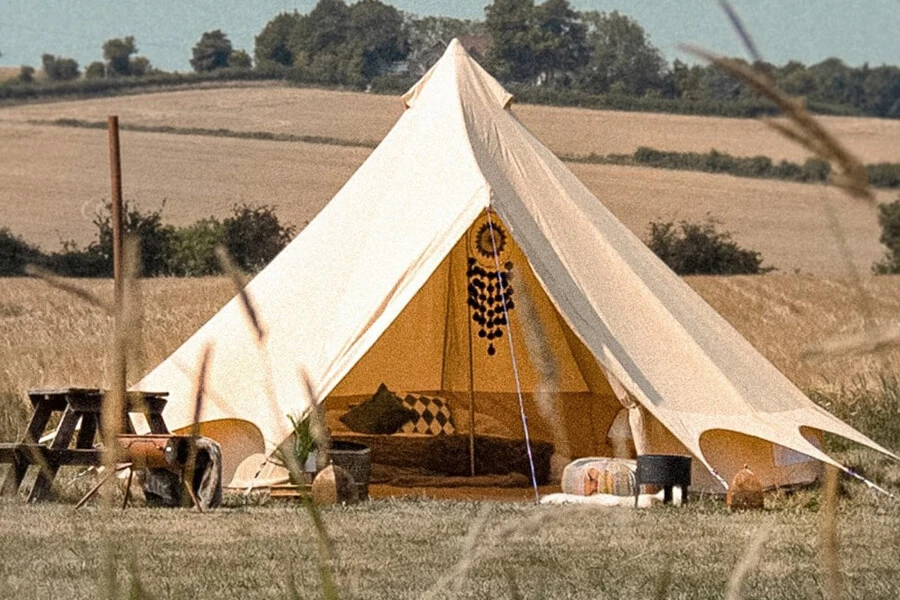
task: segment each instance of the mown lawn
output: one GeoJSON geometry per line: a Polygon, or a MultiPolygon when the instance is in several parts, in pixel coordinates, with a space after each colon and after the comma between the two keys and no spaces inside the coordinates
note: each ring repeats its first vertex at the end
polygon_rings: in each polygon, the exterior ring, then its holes
{"type": "MultiPolygon", "coordinates": [[[[336,557],[324,563],[310,515],[302,505],[286,503],[244,506],[232,498],[233,506],[202,514],[189,510],[130,508],[124,511],[96,503],[74,512],[72,504],[25,505],[20,499],[0,501],[0,598],[323,598],[319,565],[331,565],[340,598],[725,598],[728,582],[740,561],[751,561],[741,590],[743,598],[825,598],[828,579],[820,557],[821,522],[817,491],[804,491],[786,498],[768,500],[767,511],[731,515],[719,501],[703,500],[681,508],[657,507],[646,510],[533,506],[529,504],[419,500],[378,500],[350,507],[327,507],[320,510],[336,557]],[[760,550],[748,554],[747,548],[761,529],[766,533],[760,550]]],[[[861,485],[852,484],[851,496],[842,497],[838,518],[840,571],[845,598],[900,598],[900,500],[867,494],[861,485]]]]}

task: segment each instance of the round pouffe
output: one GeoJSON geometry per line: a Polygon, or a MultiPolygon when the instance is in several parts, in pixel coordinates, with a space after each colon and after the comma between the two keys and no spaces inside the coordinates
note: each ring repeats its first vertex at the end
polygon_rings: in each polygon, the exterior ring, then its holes
{"type": "Polygon", "coordinates": [[[318,504],[331,504],[340,503],[351,504],[359,501],[358,490],[354,479],[346,469],[335,465],[330,465],[317,474],[312,484],[311,493],[313,500],[318,504]]]}

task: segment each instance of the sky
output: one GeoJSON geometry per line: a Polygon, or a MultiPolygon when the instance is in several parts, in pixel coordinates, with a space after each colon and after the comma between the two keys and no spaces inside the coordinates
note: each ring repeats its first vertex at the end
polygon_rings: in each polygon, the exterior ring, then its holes
{"type": "MultiPolygon", "coordinates": [[[[38,67],[44,52],[74,58],[83,66],[102,58],[101,44],[107,39],[134,35],[139,53],[163,70],[190,71],[191,49],[205,31],[221,29],[229,36],[235,48],[245,48],[252,56],[254,37],[273,16],[284,11],[310,12],[316,0],[0,0],[0,65],[17,66],[28,64],[38,67]]],[[[891,64],[900,66],[900,0],[732,0],[765,60],[779,65],[793,59],[812,65],[834,55],[851,66],[891,64]]],[[[668,60],[690,58],[678,49],[679,43],[695,43],[723,55],[744,56],[742,48],[716,0],[569,0],[577,10],[619,11],[638,21],[668,60]]],[[[488,0],[383,0],[399,9],[418,15],[439,15],[482,20],[488,0]]]]}

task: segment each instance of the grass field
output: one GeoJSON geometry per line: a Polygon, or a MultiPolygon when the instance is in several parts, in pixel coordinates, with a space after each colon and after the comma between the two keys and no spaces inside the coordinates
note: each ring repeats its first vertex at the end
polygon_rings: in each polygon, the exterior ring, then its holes
{"type": "MultiPolygon", "coordinates": [[[[837,547],[829,543],[827,515],[818,489],[767,498],[767,511],[730,515],[720,502],[705,499],[682,508],[569,510],[516,503],[387,500],[321,510],[335,557],[325,561],[308,512],[292,504],[243,505],[232,496],[227,507],[204,515],[187,510],[111,509],[95,504],[74,513],[72,507],[88,481],[59,477],[64,503],[28,507],[16,499],[0,499],[0,598],[222,598],[322,598],[320,567],[334,574],[340,598],[839,598],[894,599],[900,595],[900,501],[867,493],[861,484],[846,484],[837,513],[837,547]]],[[[709,213],[782,272],[764,277],[688,278],[687,282],[802,389],[828,389],[831,408],[889,447],[897,450],[898,387],[885,386],[880,397],[855,391],[900,367],[900,348],[867,355],[833,355],[813,360],[805,352],[824,339],[894,322],[900,308],[900,277],[863,277],[860,285],[848,277],[854,269],[865,273],[881,253],[874,210],[825,187],[649,169],[578,164],[572,170],[631,230],[644,235],[649,220],[703,220],[709,213]]],[[[0,109],[1,225],[51,250],[62,239],[90,240],[92,211],[108,194],[106,132],[28,124],[28,119],[103,119],[111,112],[132,123],[315,135],[368,142],[379,140],[402,111],[396,98],[267,86],[245,86],[239,89],[171,92],[0,109]]],[[[300,226],[317,212],[369,153],[364,148],[123,131],[122,137],[126,197],[149,209],[167,199],[164,216],[176,225],[227,212],[234,202],[275,203],[282,218],[300,226]]],[[[20,435],[26,412],[22,393],[28,388],[70,385],[109,387],[111,319],[102,311],[32,278],[0,281],[0,441],[20,435]]],[[[726,152],[802,161],[806,156],[753,121],[519,106],[516,113],[557,154],[627,153],[641,144],[666,150],[726,152]]],[[[231,296],[231,284],[220,278],[143,281],[142,358],[129,375],[132,381],[171,352],[231,296]]],[[[898,159],[900,122],[831,118],[824,120],[866,162],[898,159]]],[[[896,492],[900,490],[900,465],[870,453],[834,445],[840,459],[896,492]]],[[[112,297],[111,281],[82,280],[73,282],[106,301],[112,297]]]]}
{"type": "MultiPolygon", "coordinates": [[[[321,561],[309,514],[293,505],[222,509],[204,515],[184,510],[143,509],[111,510],[93,505],[72,513],[71,505],[28,506],[9,502],[0,503],[0,581],[0,598],[259,598],[323,598],[317,566],[331,565],[340,598],[545,598],[549,599],[642,598],[723,598],[739,563],[750,561],[737,597],[797,600],[827,597],[829,581],[822,566],[817,492],[804,492],[793,497],[773,500],[766,512],[729,514],[720,503],[701,501],[681,508],[580,510],[519,504],[382,500],[351,507],[323,508],[322,515],[334,551],[333,561],[321,561]]],[[[839,513],[840,571],[846,598],[894,600],[900,593],[900,579],[896,559],[900,552],[900,503],[869,496],[843,501],[839,513]]]]}

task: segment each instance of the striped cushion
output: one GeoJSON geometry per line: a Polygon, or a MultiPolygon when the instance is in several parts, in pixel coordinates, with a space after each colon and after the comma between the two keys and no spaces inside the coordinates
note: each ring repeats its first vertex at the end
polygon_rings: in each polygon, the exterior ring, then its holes
{"type": "Polygon", "coordinates": [[[403,433],[416,433],[432,435],[449,435],[455,433],[455,429],[448,401],[440,398],[431,398],[415,394],[408,394],[403,400],[404,404],[417,414],[417,418],[409,420],[400,428],[403,433]]]}

